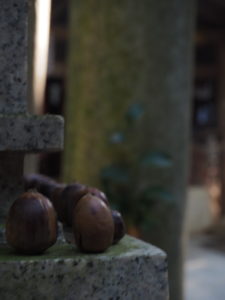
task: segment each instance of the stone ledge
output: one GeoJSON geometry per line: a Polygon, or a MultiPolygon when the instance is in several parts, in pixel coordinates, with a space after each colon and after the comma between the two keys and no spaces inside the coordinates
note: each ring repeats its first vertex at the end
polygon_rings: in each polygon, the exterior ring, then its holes
{"type": "Polygon", "coordinates": [[[62,150],[64,141],[63,137],[64,131],[64,121],[61,116],[53,115],[36,116],[30,115],[0,115],[0,151],[24,151],[28,152],[49,151],[53,151],[62,150]]]}
{"type": "Polygon", "coordinates": [[[2,245],[0,248],[0,292],[1,298],[5,300],[30,299],[37,300],[55,300],[59,299],[70,300],[102,300],[114,300],[118,299],[123,300],[168,300],[167,262],[165,253],[159,249],[151,245],[126,235],[118,244],[111,247],[103,254],[92,255],[80,254],[73,246],[66,244],[56,245],[51,248],[42,256],[17,256],[6,246],[2,245]]]}

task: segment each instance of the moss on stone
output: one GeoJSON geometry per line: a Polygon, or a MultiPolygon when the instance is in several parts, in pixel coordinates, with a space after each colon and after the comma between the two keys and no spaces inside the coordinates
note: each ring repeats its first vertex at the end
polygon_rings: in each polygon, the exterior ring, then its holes
{"type": "Polygon", "coordinates": [[[167,270],[165,267],[165,258],[162,252],[156,248],[132,237],[126,236],[118,244],[111,247],[104,253],[96,254],[82,254],[77,251],[74,246],[66,244],[58,244],[46,251],[44,255],[36,256],[27,256],[17,255],[5,245],[0,247],[0,273],[1,279],[0,283],[1,299],[7,300],[28,299],[75,299],[79,300],[88,299],[125,299],[142,299],[163,300],[167,299],[168,290],[167,281],[167,270]]]}
{"type": "Polygon", "coordinates": [[[6,245],[1,245],[0,248],[0,262],[3,261],[19,261],[36,260],[53,259],[62,257],[64,258],[68,258],[73,256],[74,254],[74,249],[69,245],[65,244],[61,245],[56,245],[50,248],[40,255],[27,255],[17,254],[13,249],[6,245]]]}
{"type": "Polygon", "coordinates": [[[95,257],[95,258],[103,256],[105,257],[107,256],[110,258],[118,256],[123,255],[129,251],[146,248],[149,248],[149,245],[145,243],[135,239],[128,236],[125,236],[118,244],[114,245],[107,249],[104,253],[96,254],[90,254],[80,253],[77,248],[72,245],[68,244],[57,244],[53,246],[47,250],[41,255],[22,255],[18,254],[12,249],[7,245],[0,245],[0,262],[9,261],[34,261],[50,259],[58,259],[60,262],[60,259],[74,258],[75,259],[82,259],[95,257]]]}

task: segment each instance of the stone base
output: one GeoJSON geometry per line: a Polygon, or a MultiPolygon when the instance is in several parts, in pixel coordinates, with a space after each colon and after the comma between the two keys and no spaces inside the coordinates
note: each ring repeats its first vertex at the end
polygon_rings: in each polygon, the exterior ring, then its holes
{"type": "Polygon", "coordinates": [[[129,236],[126,236],[116,245],[109,248],[105,253],[94,255],[81,254],[74,246],[66,244],[58,244],[46,251],[44,255],[38,256],[27,256],[15,255],[12,250],[5,245],[0,245],[0,299],[9,300],[27,299],[38,300],[82,300],[86,299],[95,300],[137,300],[168,300],[167,264],[166,255],[160,249],[129,236]]]}

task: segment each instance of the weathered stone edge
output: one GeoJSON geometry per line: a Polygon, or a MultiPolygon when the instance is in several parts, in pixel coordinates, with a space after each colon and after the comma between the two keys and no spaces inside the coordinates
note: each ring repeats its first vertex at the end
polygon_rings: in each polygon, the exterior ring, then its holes
{"type": "Polygon", "coordinates": [[[63,149],[64,141],[64,121],[63,117],[56,115],[51,115],[37,116],[26,114],[16,115],[0,115],[0,151],[24,151],[28,152],[51,151],[58,151],[63,149]]]}
{"type": "Polygon", "coordinates": [[[103,254],[88,255],[79,253],[73,245],[55,245],[50,251],[50,256],[54,254],[55,257],[47,258],[48,254],[41,256],[39,260],[31,257],[18,260],[8,260],[9,256],[4,259],[0,262],[2,279],[0,283],[1,296],[5,299],[16,300],[20,298],[25,299],[31,298],[34,299],[52,300],[61,299],[70,300],[75,299],[79,300],[88,299],[96,300],[111,299],[133,299],[168,300],[167,260],[164,252],[153,246],[131,237],[125,236],[118,244],[111,247],[103,254]]]}
{"type": "Polygon", "coordinates": [[[152,245],[128,235],[126,235],[119,243],[110,247],[106,252],[98,254],[85,254],[78,251],[74,245],[64,243],[58,244],[52,247],[43,254],[41,255],[29,255],[31,256],[16,255],[8,246],[4,244],[0,245],[0,265],[8,262],[12,263],[16,262],[23,263],[34,263],[37,261],[55,261],[55,262],[64,260],[68,261],[83,260],[89,259],[94,260],[106,260],[114,258],[119,258],[117,259],[133,256],[146,256],[157,257],[163,260],[167,257],[166,253],[162,250],[152,245]]]}

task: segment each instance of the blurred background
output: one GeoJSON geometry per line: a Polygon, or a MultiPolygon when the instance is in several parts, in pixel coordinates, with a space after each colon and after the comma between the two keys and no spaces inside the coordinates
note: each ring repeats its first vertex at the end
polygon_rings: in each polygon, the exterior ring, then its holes
{"type": "Polygon", "coordinates": [[[162,247],[168,254],[171,300],[181,300],[184,292],[184,300],[225,300],[225,272],[223,266],[225,262],[225,118],[225,4],[223,0],[173,1],[143,1],[139,4],[134,1],[83,1],[37,0],[32,10],[31,21],[34,34],[29,42],[32,46],[30,76],[31,84],[29,109],[36,114],[59,114],[65,117],[65,152],[26,156],[25,172],[39,172],[62,181],[71,182],[76,180],[99,187],[107,193],[115,208],[119,209],[125,217],[128,233],[162,247]]]}

